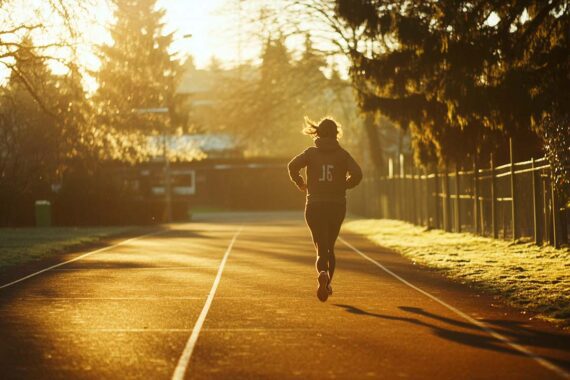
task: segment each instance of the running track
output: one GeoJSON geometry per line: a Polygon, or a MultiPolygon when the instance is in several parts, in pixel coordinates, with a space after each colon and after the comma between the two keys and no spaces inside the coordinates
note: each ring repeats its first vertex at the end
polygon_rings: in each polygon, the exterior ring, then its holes
{"type": "Polygon", "coordinates": [[[334,283],[334,294],[325,305],[316,300],[313,248],[300,213],[212,214],[191,224],[173,225],[167,230],[126,241],[100,251],[69,255],[56,266],[29,278],[2,278],[0,285],[0,379],[99,379],[103,378],[178,379],[361,379],[547,379],[568,378],[570,367],[570,334],[531,320],[488,297],[448,281],[354,235],[341,233],[343,241],[337,244],[337,273],[334,283]]]}

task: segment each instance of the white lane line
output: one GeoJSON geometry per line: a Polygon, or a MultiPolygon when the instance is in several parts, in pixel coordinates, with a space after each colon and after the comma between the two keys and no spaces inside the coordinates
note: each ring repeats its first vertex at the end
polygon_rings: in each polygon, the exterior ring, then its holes
{"type": "Polygon", "coordinates": [[[113,245],[105,247],[92,251],[86,253],[67,261],[60,263],[54,265],[28,275],[16,280],[0,286],[0,290],[6,288],[21,282],[46,272],[62,266],[82,259],[86,257],[94,254],[103,252],[117,247],[131,242],[137,240],[150,236],[160,234],[169,230],[160,230],[162,231],[157,231],[138,236],[125,240],[113,245]]]}
{"type": "Polygon", "coordinates": [[[200,266],[173,266],[151,267],[128,267],[124,268],[112,267],[94,267],[72,268],[65,268],[55,269],[55,271],[84,271],[107,270],[118,270],[122,271],[139,270],[176,270],[199,269],[217,269],[219,266],[205,265],[200,266]]]}
{"type": "MultiPolygon", "coordinates": [[[[172,297],[163,297],[159,296],[153,297],[61,297],[39,296],[32,296],[28,297],[20,297],[19,301],[34,301],[41,302],[50,301],[48,302],[57,301],[102,301],[145,301],[186,300],[203,300],[203,297],[190,296],[172,297]]],[[[218,296],[217,299],[233,299],[257,301],[267,299],[272,299],[275,297],[267,296],[218,296]]],[[[279,300],[286,299],[298,300],[297,296],[279,297],[281,299],[279,300]]],[[[351,296],[351,299],[358,299],[360,298],[365,299],[369,297],[351,296]]]]}
{"type": "MultiPolygon", "coordinates": [[[[111,328],[109,329],[51,329],[49,333],[76,333],[81,334],[88,333],[92,334],[97,333],[105,334],[106,333],[187,333],[193,331],[189,329],[163,328],[150,329],[142,328],[123,329],[119,328],[111,328]]],[[[201,331],[224,332],[286,332],[309,331],[315,331],[311,328],[212,328],[214,329],[205,328],[201,331]]],[[[20,330],[11,330],[14,331],[20,332],[20,330]]],[[[21,331],[26,332],[26,329],[21,331]]]]}
{"type": "Polygon", "coordinates": [[[202,300],[203,297],[140,297],[60,297],[38,296],[33,296],[29,297],[23,297],[18,300],[25,301],[66,301],[70,300],[87,301],[152,301],[179,300],[202,300]]]}
{"type": "MultiPolygon", "coordinates": [[[[117,328],[119,329],[51,329],[49,333],[66,333],[75,332],[80,334],[87,333],[126,333],[161,332],[169,333],[172,332],[180,332],[187,333],[193,330],[188,329],[147,329],[143,328],[123,329],[117,328]]],[[[284,332],[299,331],[315,331],[311,328],[301,329],[267,328],[224,328],[222,329],[202,329],[202,331],[228,332],[238,332],[242,331],[249,332],[262,332],[269,331],[267,332],[280,331],[284,332]]]]}
{"type": "Polygon", "coordinates": [[[243,229],[243,225],[234,235],[225,253],[221,262],[215,279],[202,310],[196,322],[192,332],[180,357],[172,377],[172,380],[182,380],[188,368],[189,363],[198,338],[203,325],[213,300],[222,276],[223,270],[233,246],[239,235],[243,229]]]}
{"type": "Polygon", "coordinates": [[[519,352],[534,360],[542,366],[552,371],[562,378],[566,379],[570,379],[570,374],[560,367],[541,357],[535,354],[528,349],[512,341],[494,330],[483,322],[477,320],[426,291],[425,291],[414,285],[390,270],[383,265],[368,256],[353,246],[344,239],[339,237],[339,240],[355,252],[401,282],[443,306],[466,320],[490,335],[519,352]]]}

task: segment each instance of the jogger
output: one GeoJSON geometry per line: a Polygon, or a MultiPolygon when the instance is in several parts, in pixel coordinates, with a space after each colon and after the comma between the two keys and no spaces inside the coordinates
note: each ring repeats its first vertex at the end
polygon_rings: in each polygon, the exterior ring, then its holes
{"type": "Polygon", "coordinates": [[[318,274],[318,285],[317,295],[320,300],[324,302],[332,292],[331,281],[334,274],[336,264],[334,248],[346,211],[346,190],[355,187],[362,180],[362,173],[359,166],[349,153],[340,146],[337,140],[339,127],[335,121],[329,118],[324,118],[318,125],[306,119],[307,127],[302,131],[315,139],[315,146],[309,148],[291,160],[288,166],[290,178],[300,190],[307,192],[305,218],[310,229],[317,253],[316,267],[318,274]],[[301,168],[306,168],[306,182],[300,174],[301,168]]]}

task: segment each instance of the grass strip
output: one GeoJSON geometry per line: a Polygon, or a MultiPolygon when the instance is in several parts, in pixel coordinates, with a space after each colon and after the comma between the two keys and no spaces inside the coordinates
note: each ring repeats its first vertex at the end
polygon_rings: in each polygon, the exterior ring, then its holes
{"type": "Polygon", "coordinates": [[[82,246],[94,243],[106,237],[128,232],[132,227],[56,227],[52,228],[0,228],[0,270],[4,270],[12,266],[24,264],[33,261],[38,260],[82,246]]]}
{"type": "Polygon", "coordinates": [[[540,247],[530,243],[517,243],[477,236],[469,233],[449,233],[439,230],[430,230],[401,221],[391,220],[359,219],[348,221],[344,226],[345,230],[363,235],[377,244],[397,251],[418,264],[437,269],[451,278],[499,296],[512,305],[528,312],[537,313],[536,317],[548,320],[564,327],[570,327],[570,248],[556,249],[550,246],[540,247]]]}

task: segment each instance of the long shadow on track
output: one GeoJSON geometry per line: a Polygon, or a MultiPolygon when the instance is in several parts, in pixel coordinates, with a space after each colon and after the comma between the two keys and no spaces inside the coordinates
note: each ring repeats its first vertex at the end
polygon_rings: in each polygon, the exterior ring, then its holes
{"type": "MultiPolygon", "coordinates": [[[[426,322],[415,317],[401,317],[383,314],[369,312],[353,305],[341,304],[332,304],[335,306],[344,308],[346,312],[357,315],[372,317],[387,320],[404,322],[426,327],[431,329],[434,335],[447,340],[481,349],[505,353],[519,356],[524,355],[518,351],[502,346],[497,339],[489,335],[472,334],[453,330],[445,328],[426,322]]],[[[538,346],[548,348],[560,348],[560,343],[566,336],[543,332],[520,326],[520,323],[503,320],[495,320],[493,321],[483,320],[483,322],[494,325],[493,329],[502,334],[511,336],[514,342],[527,346],[538,346]],[[512,328],[513,330],[496,329],[496,326],[512,328]]],[[[430,318],[447,323],[453,326],[476,330],[480,330],[475,326],[468,323],[441,316],[427,311],[421,308],[405,306],[400,306],[399,309],[422,317],[430,318]]],[[[570,367],[570,362],[553,358],[543,357],[546,359],[563,367],[570,367]]]]}

